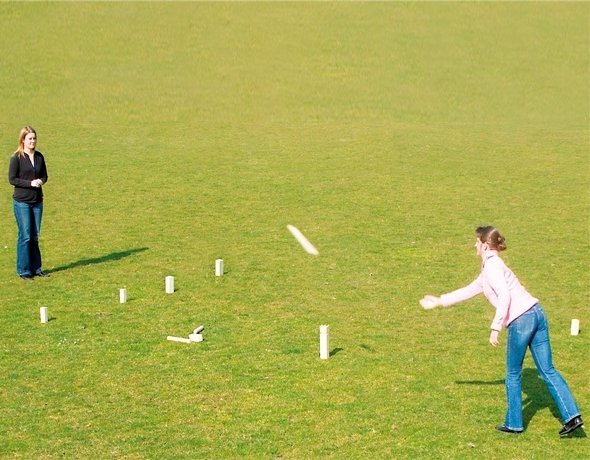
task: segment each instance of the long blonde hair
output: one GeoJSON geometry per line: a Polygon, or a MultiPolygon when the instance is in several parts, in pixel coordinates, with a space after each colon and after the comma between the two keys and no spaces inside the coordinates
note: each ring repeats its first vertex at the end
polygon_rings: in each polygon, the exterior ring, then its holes
{"type": "Polygon", "coordinates": [[[34,128],[30,126],[26,126],[21,129],[19,136],[18,147],[14,154],[15,155],[20,157],[24,155],[24,140],[26,136],[27,135],[31,133],[37,134],[34,128]]]}

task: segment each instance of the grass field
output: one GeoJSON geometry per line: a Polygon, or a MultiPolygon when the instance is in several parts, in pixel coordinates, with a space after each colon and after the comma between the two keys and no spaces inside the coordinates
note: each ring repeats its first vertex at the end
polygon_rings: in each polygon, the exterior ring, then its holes
{"type": "Polygon", "coordinates": [[[34,125],[49,168],[42,236],[44,266],[53,276],[26,284],[14,274],[16,233],[9,185],[5,179],[0,198],[0,457],[22,459],[83,458],[257,458],[280,459],[331,458],[590,459],[590,446],[585,433],[561,441],[557,409],[527,356],[523,375],[525,434],[515,438],[493,430],[504,418],[504,351],[486,342],[493,311],[482,297],[451,309],[421,310],[417,299],[463,286],[477,275],[480,265],[473,248],[475,226],[495,224],[508,236],[507,262],[548,311],[555,364],[566,378],[586,419],[590,419],[589,325],[590,3],[445,3],[283,2],[207,3],[0,3],[0,148],[7,166],[21,126],[34,125]],[[286,224],[296,225],[320,251],[319,257],[307,256],[287,231],[286,224]],[[319,324],[330,324],[331,359],[318,359],[319,324]],[[202,323],[205,342],[189,345],[166,341],[167,334],[185,336],[202,323]],[[175,275],[177,292],[164,294],[164,276],[175,275]],[[581,319],[581,335],[569,336],[570,319],[581,319]],[[214,277],[214,260],[225,259],[225,276],[214,277]],[[49,307],[50,323],[39,324],[40,306],[49,307]],[[118,303],[118,289],[128,288],[129,302],[118,303]]]}

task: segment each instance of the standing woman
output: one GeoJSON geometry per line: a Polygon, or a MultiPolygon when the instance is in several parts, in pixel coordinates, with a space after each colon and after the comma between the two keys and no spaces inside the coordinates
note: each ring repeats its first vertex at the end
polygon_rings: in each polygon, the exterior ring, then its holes
{"type": "Polygon", "coordinates": [[[506,376],[505,381],[507,400],[507,411],[504,424],[496,427],[497,430],[508,433],[520,433],[524,430],[522,409],[521,378],[523,362],[527,348],[529,348],[540,376],[547,386],[558,408],[564,425],[559,432],[559,436],[565,436],[584,425],[581,416],[567,383],[553,365],[547,319],[544,311],[536,298],[530,295],[500,257],[498,253],[506,249],[505,239],[496,228],[489,226],[477,228],[475,248],[478,256],[482,258],[481,274],[469,285],[439,297],[427,295],[420,302],[423,308],[430,309],[439,306],[446,307],[471,298],[479,294],[483,293],[496,310],[491,326],[489,341],[494,348],[499,344],[498,337],[501,330],[507,328],[506,376]]]}
{"type": "Polygon", "coordinates": [[[43,209],[43,196],[42,185],[46,183],[48,178],[47,169],[43,155],[36,150],[37,136],[35,131],[31,126],[26,126],[20,131],[18,148],[10,158],[8,177],[10,184],[14,186],[13,203],[13,208],[18,230],[16,266],[17,275],[26,280],[32,280],[34,276],[50,276],[42,270],[41,255],[39,245],[39,239],[43,209]]]}

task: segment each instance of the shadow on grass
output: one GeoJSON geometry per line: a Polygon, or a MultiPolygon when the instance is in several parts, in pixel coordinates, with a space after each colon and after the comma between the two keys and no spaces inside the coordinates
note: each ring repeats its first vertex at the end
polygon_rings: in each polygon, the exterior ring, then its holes
{"type": "MultiPolygon", "coordinates": [[[[548,408],[556,419],[561,422],[560,413],[547,387],[544,382],[539,376],[536,369],[523,369],[522,382],[523,393],[527,396],[523,399],[523,422],[526,429],[529,423],[537,412],[543,409],[548,408]]],[[[586,438],[587,436],[583,429],[578,429],[565,438],[586,438]]]]}
{"type": "Polygon", "coordinates": [[[504,378],[499,380],[486,381],[480,380],[456,381],[455,383],[461,385],[503,385],[504,383],[504,378]]]}
{"type": "Polygon", "coordinates": [[[132,255],[138,253],[148,250],[150,248],[145,247],[139,248],[131,249],[123,251],[115,252],[102,256],[93,258],[83,259],[73,262],[69,264],[60,266],[50,269],[46,270],[47,273],[54,273],[75,268],[109,262],[116,261],[132,255]]]}
{"type": "Polygon", "coordinates": [[[344,350],[343,348],[334,348],[334,349],[330,351],[329,356],[331,357],[344,350]]]}
{"type": "Polygon", "coordinates": [[[536,413],[544,408],[548,408],[556,419],[560,420],[560,415],[558,409],[551,396],[544,382],[538,375],[537,371],[533,369],[523,369],[522,380],[522,389],[524,394],[523,403],[523,421],[526,428],[536,413]]]}
{"type": "MultiPolygon", "coordinates": [[[[545,384],[538,374],[536,369],[528,368],[524,368],[522,374],[523,408],[523,424],[526,429],[536,413],[546,408],[548,408],[556,419],[560,421],[560,415],[558,409],[549,392],[545,384]]],[[[483,381],[482,380],[460,381],[454,382],[457,384],[483,385],[504,385],[504,379],[499,380],[483,381]]],[[[568,437],[586,437],[585,431],[579,429],[568,437]]]]}

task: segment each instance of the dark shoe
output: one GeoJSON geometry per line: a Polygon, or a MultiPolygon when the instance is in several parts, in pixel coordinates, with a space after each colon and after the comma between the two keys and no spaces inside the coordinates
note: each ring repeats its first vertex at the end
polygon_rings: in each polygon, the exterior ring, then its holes
{"type": "Polygon", "coordinates": [[[567,435],[571,433],[577,429],[581,427],[583,427],[583,421],[580,415],[572,419],[565,424],[564,424],[562,428],[559,432],[559,435],[562,437],[567,435]]]}
{"type": "Polygon", "coordinates": [[[19,275],[20,278],[27,281],[31,281],[33,280],[33,276],[31,275],[25,274],[27,275],[19,275]]]}
{"type": "Polygon", "coordinates": [[[40,272],[37,272],[35,276],[42,277],[50,277],[50,274],[46,272],[42,271],[38,271],[40,272]]]}
{"type": "Polygon", "coordinates": [[[500,426],[496,426],[496,428],[497,430],[502,432],[514,434],[518,434],[522,433],[523,430],[514,430],[509,428],[504,425],[498,425],[500,426]]]}

